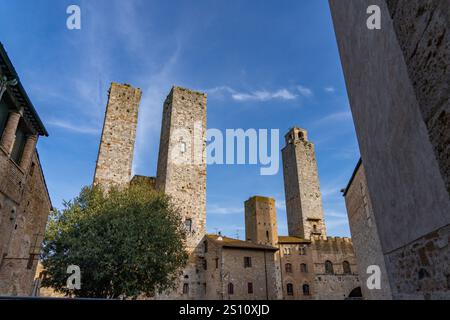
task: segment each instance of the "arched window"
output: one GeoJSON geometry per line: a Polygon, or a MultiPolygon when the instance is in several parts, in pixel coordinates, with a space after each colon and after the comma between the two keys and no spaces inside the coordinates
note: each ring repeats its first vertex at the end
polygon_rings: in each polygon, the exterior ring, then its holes
{"type": "Polygon", "coordinates": [[[285,269],[286,273],[292,273],[292,264],[288,263],[285,265],[285,269]]]}
{"type": "Polygon", "coordinates": [[[310,286],[308,284],[304,284],[302,288],[303,290],[303,295],[310,295],[310,286]]]}
{"type": "Polygon", "coordinates": [[[344,261],[343,264],[343,273],[345,274],[349,274],[353,273],[351,271],[351,267],[349,262],[348,261],[344,261]]]}
{"type": "Polygon", "coordinates": [[[307,273],[308,271],[307,265],[303,263],[303,264],[300,265],[300,271],[303,273],[307,273]]]}
{"type": "Polygon", "coordinates": [[[189,294],[189,285],[188,283],[184,283],[183,286],[183,294],[189,294]]]}
{"type": "Polygon", "coordinates": [[[293,285],[292,283],[288,283],[286,288],[287,290],[287,295],[292,296],[293,296],[294,292],[293,285]]]}
{"type": "Polygon", "coordinates": [[[325,274],[334,274],[333,265],[331,261],[327,260],[325,263],[325,274]]]}
{"type": "Polygon", "coordinates": [[[229,283],[228,286],[228,294],[233,295],[234,293],[234,287],[233,283],[229,283]]]}

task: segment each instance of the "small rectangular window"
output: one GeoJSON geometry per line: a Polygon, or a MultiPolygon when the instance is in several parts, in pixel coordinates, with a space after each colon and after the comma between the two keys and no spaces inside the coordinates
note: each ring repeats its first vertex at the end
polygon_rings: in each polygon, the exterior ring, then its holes
{"type": "Polygon", "coordinates": [[[217,270],[219,267],[219,260],[217,257],[215,260],[215,266],[217,270]]]}
{"type": "Polygon", "coordinates": [[[185,231],[189,233],[192,232],[192,219],[186,219],[185,222],[185,231]]]}
{"type": "Polygon", "coordinates": [[[16,131],[16,135],[13,147],[11,154],[11,159],[17,164],[19,164],[23,153],[26,141],[27,136],[22,121],[20,121],[19,125],[16,131]]]}
{"type": "Polygon", "coordinates": [[[184,282],[183,289],[183,294],[189,294],[189,284],[185,283],[184,282]]]}
{"type": "Polygon", "coordinates": [[[248,294],[253,294],[253,283],[248,283],[248,294]]]}
{"type": "Polygon", "coordinates": [[[251,268],[252,266],[252,264],[251,257],[244,257],[244,268],[251,268]]]}

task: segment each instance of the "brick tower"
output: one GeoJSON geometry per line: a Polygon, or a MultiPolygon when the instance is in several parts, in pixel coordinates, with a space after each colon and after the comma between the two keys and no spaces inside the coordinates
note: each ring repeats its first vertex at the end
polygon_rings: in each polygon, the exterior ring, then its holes
{"type": "Polygon", "coordinates": [[[131,174],[138,115],[138,110],[141,97],[141,90],[127,85],[112,83],[109,92],[109,98],[105,114],[105,118],[96,166],[94,178],[94,184],[100,184],[107,188],[114,185],[121,186],[128,184],[131,178],[131,174]]]}
{"type": "Polygon", "coordinates": [[[317,165],[315,156],[314,145],[308,141],[306,129],[294,128],[285,136],[286,144],[282,151],[284,180],[289,235],[309,239],[313,235],[319,235],[326,238],[326,227],[325,227],[317,165]]]}
{"type": "Polygon", "coordinates": [[[246,240],[259,244],[274,246],[276,246],[278,242],[278,238],[275,199],[258,196],[254,196],[245,202],[245,218],[246,240]]]}
{"type": "Polygon", "coordinates": [[[173,295],[189,299],[196,299],[204,297],[204,288],[200,270],[203,268],[203,249],[200,245],[205,234],[206,212],[206,95],[201,93],[174,86],[168,96],[164,104],[162,122],[156,184],[157,188],[172,197],[173,202],[180,212],[188,234],[186,242],[186,247],[190,254],[190,258],[181,280],[182,284],[173,295]]]}

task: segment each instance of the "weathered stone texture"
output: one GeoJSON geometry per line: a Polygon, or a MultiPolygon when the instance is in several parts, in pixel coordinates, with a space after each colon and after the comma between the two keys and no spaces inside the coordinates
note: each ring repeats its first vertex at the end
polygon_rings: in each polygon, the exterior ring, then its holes
{"type": "Polygon", "coordinates": [[[315,298],[319,300],[340,300],[348,298],[351,292],[355,289],[361,286],[358,274],[358,268],[352,242],[350,238],[328,237],[326,240],[317,236],[312,239],[311,247],[315,278],[314,285],[316,294],[315,298]],[[325,269],[325,261],[330,261],[333,266],[333,274],[328,274],[325,269]],[[344,270],[344,262],[348,262],[350,269],[348,273],[344,270]]]}
{"type": "Polygon", "coordinates": [[[450,2],[445,0],[386,0],[393,22],[393,26],[407,65],[408,71],[423,118],[427,127],[430,139],[439,164],[442,175],[446,183],[448,193],[450,194],[450,2]]]}
{"type": "MultiPolygon", "coordinates": [[[[330,0],[330,4],[353,116],[363,161],[376,224],[383,253],[386,257],[395,252],[402,252],[418,240],[450,224],[450,201],[448,189],[448,67],[448,35],[449,31],[448,16],[448,1],[400,1],[368,0],[348,1],[330,0]],[[365,23],[368,17],[366,10],[371,5],[377,5],[381,8],[382,30],[368,30],[365,23]]],[[[420,289],[413,293],[407,289],[411,283],[411,279],[406,277],[406,273],[398,272],[393,263],[385,259],[394,299],[407,296],[422,299],[432,288],[420,289]]],[[[436,274],[445,266],[434,264],[428,269],[428,274],[436,274]]],[[[435,261],[445,261],[445,250],[435,252],[443,257],[435,261]]]]}
{"type": "Polygon", "coordinates": [[[37,153],[35,152],[32,158],[31,166],[28,171],[24,173],[25,177],[22,194],[17,203],[0,192],[0,209],[1,213],[0,217],[2,253],[2,257],[0,260],[0,295],[23,296],[27,296],[31,294],[35,272],[37,266],[40,250],[51,205],[37,153]]]}
{"type": "Polygon", "coordinates": [[[386,255],[386,262],[390,271],[392,280],[391,284],[393,288],[394,294],[397,299],[437,299],[448,300],[450,296],[450,225],[439,229],[421,238],[406,246],[386,255]]]}
{"type": "Polygon", "coordinates": [[[94,180],[94,184],[99,184],[106,188],[113,186],[122,186],[126,185],[130,182],[132,170],[132,165],[134,149],[139,105],[141,97],[141,90],[127,85],[112,83],[109,94],[99,151],[95,172],[94,180]]]}
{"type": "MultiPolygon", "coordinates": [[[[180,281],[181,284],[188,277],[191,294],[189,298],[194,299],[202,298],[204,291],[201,285],[203,274],[197,271],[201,268],[202,262],[199,258],[201,254],[201,241],[205,235],[206,223],[206,95],[201,93],[178,87],[173,87],[164,104],[161,132],[156,184],[156,188],[160,190],[171,197],[175,206],[177,207],[188,230],[186,247],[190,254],[189,262],[180,281]]],[[[183,297],[181,285],[175,292],[169,295],[173,297],[183,297]]]]}
{"type": "Polygon", "coordinates": [[[246,240],[259,244],[262,244],[274,246],[277,244],[278,240],[277,219],[276,214],[275,199],[257,196],[255,196],[245,202],[245,218],[246,240]]]}
{"type": "Polygon", "coordinates": [[[280,237],[280,240],[278,244],[279,250],[277,254],[279,256],[280,266],[280,272],[282,280],[282,284],[283,300],[308,300],[315,299],[317,291],[314,285],[314,267],[312,251],[310,246],[311,242],[308,240],[301,241],[300,239],[290,240],[283,240],[290,237],[280,237]],[[303,285],[309,285],[309,294],[305,294],[303,291],[303,285]],[[288,284],[293,285],[293,291],[290,295],[287,290],[288,284]],[[289,271],[286,266],[290,263],[291,267],[289,271]],[[306,269],[302,269],[302,265],[306,265],[306,269]]]}
{"type": "Polygon", "coordinates": [[[304,238],[309,238],[313,235],[320,235],[326,238],[326,229],[323,215],[322,200],[318,175],[317,163],[315,158],[314,145],[308,140],[306,130],[294,128],[286,136],[286,145],[282,152],[285,193],[289,235],[304,238]]]}
{"type": "Polygon", "coordinates": [[[392,295],[385,263],[385,258],[383,255],[373,212],[371,199],[368,190],[363,166],[360,161],[357,167],[351,182],[345,192],[345,199],[354,248],[358,267],[361,271],[359,275],[362,285],[361,287],[364,298],[370,300],[387,300],[392,299],[392,295]],[[369,289],[366,284],[367,280],[370,275],[366,272],[368,267],[373,265],[379,266],[381,273],[381,289],[369,289]]]}
{"type": "Polygon", "coordinates": [[[275,258],[276,248],[267,247],[266,249],[241,241],[214,235],[209,235],[205,238],[208,243],[208,248],[205,254],[205,258],[207,262],[207,269],[205,273],[206,299],[234,300],[273,300],[281,298],[281,292],[279,291],[277,275],[277,264],[275,258]],[[244,263],[244,258],[250,258],[252,264],[246,267],[244,263]],[[232,294],[229,290],[230,283],[233,287],[232,294]],[[248,291],[250,282],[253,292],[248,291]]]}

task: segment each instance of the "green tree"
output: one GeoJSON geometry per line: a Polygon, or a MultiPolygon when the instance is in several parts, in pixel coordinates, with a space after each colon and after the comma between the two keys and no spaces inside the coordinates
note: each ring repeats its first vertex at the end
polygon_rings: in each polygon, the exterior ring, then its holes
{"type": "Polygon", "coordinates": [[[132,299],[142,295],[151,296],[158,292],[173,288],[180,273],[187,260],[187,254],[184,248],[185,233],[183,229],[180,216],[171,204],[168,197],[153,190],[144,184],[137,184],[123,190],[113,189],[106,194],[100,187],[85,187],[73,201],[66,202],[62,211],[55,210],[51,215],[47,229],[42,258],[44,270],[43,286],[52,288],[67,295],[92,298],[123,298],[132,299]],[[81,271],[81,290],[69,290],[66,283],[69,276],[66,272],[69,265],[78,265],[81,271]]]}

